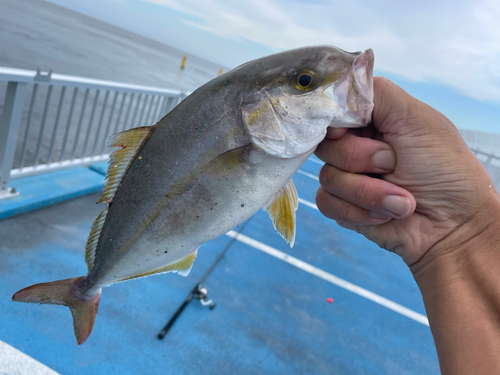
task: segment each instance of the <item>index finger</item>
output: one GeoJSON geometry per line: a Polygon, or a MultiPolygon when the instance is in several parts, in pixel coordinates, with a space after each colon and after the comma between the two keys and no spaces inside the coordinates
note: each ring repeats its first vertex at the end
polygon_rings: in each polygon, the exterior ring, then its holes
{"type": "Polygon", "coordinates": [[[344,171],[355,173],[372,173],[385,174],[393,172],[396,166],[396,154],[390,145],[380,141],[367,138],[360,137],[348,132],[341,138],[336,140],[326,139],[319,144],[315,152],[316,156],[325,162],[338,168],[344,171]]]}

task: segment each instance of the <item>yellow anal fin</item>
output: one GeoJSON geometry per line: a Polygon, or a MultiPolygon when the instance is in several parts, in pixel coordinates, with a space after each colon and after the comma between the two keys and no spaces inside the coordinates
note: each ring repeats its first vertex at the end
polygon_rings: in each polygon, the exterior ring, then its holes
{"type": "Polygon", "coordinates": [[[87,241],[85,255],[85,259],[89,272],[93,267],[95,263],[95,259],[97,246],[98,242],[102,229],[104,223],[108,212],[108,207],[102,211],[92,225],[90,233],[87,241]]]}
{"type": "Polygon", "coordinates": [[[111,136],[107,139],[105,144],[109,148],[121,148],[111,153],[108,169],[106,176],[106,182],[101,197],[97,203],[110,202],[113,198],[124,175],[142,147],[149,138],[154,130],[154,126],[146,126],[131,129],[111,136]]]}
{"type": "Polygon", "coordinates": [[[120,280],[120,281],[124,281],[133,279],[140,278],[156,274],[160,274],[170,272],[176,272],[183,276],[188,276],[192,268],[194,260],[196,259],[198,248],[195,251],[189,254],[185,257],[177,261],[166,266],[161,267],[151,271],[148,271],[144,273],[131,276],[120,280]]]}
{"type": "Polygon", "coordinates": [[[295,212],[298,207],[298,198],[296,190],[292,180],[289,180],[286,185],[281,188],[264,208],[264,210],[268,212],[273,223],[273,225],[277,232],[293,247],[295,239],[296,217],[295,212]]]}

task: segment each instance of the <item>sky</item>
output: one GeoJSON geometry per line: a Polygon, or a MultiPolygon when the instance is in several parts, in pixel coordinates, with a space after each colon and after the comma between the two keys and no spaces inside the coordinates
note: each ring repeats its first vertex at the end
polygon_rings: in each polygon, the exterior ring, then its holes
{"type": "Polygon", "coordinates": [[[373,49],[375,53],[375,73],[392,79],[411,94],[438,109],[451,119],[457,127],[500,133],[500,21],[500,0],[421,0],[417,2],[396,0],[352,0],[346,1],[308,0],[56,0],[49,1],[220,64],[225,67],[232,68],[244,62],[269,54],[306,45],[333,45],[349,51],[373,49]]]}

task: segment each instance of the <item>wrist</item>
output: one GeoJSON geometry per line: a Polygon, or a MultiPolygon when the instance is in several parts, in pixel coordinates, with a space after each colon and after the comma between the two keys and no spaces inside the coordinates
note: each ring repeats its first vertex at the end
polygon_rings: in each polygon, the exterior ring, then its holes
{"type": "Polygon", "coordinates": [[[410,267],[421,291],[439,359],[442,375],[500,374],[500,323],[499,319],[500,303],[500,200],[496,197],[488,207],[484,207],[480,216],[472,218],[430,249],[420,261],[410,267]]]}
{"type": "Polygon", "coordinates": [[[474,268],[481,268],[483,272],[493,271],[497,273],[500,262],[500,197],[495,193],[483,207],[478,214],[470,218],[429,249],[421,259],[410,267],[412,273],[423,294],[429,290],[435,290],[446,284],[454,283],[457,279],[470,277],[471,272],[475,273],[474,268]]]}

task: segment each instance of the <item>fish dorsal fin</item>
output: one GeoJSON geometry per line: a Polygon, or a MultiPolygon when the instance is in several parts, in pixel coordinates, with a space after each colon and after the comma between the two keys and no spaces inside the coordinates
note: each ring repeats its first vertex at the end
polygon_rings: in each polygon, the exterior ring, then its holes
{"type": "Polygon", "coordinates": [[[281,188],[274,196],[264,208],[264,210],[268,212],[273,223],[273,225],[277,232],[293,247],[295,239],[296,217],[295,212],[298,207],[298,198],[296,190],[292,180],[289,180],[286,185],[281,188]]]}
{"type": "Polygon", "coordinates": [[[119,185],[121,182],[125,173],[136,156],[139,151],[152,134],[154,126],[146,126],[131,129],[118,133],[107,138],[105,143],[108,148],[121,148],[111,153],[108,169],[106,176],[106,182],[101,197],[97,203],[110,202],[113,198],[119,185]]]}
{"type": "Polygon", "coordinates": [[[196,250],[179,260],[166,266],[161,267],[156,269],[139,274],[135,275],[119,280],[119,282],[134,279],[145,277],[156,274],[160,274],[170,272],[176,272],[183,276],[188,276],[192,268],[195,258],[196,260],[198,248],[196,250]]]}
{"type": "Polygon", "coordinates": [[[96,250],[100,234],[108,212],[108,208],[102,211],[92,225],[90,234],[87,241],[85,255],[85,259],[89,273],[94,266],[95,260],[96,250]]]}

